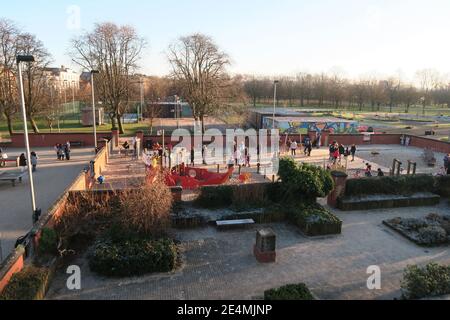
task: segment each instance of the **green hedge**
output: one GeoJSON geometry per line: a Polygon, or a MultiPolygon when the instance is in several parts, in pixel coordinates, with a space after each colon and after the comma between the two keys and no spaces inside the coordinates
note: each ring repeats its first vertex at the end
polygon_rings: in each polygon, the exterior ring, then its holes
{"type": "Polygon", "coordinates": [[[58,237],[56,231],[52,229],[47,228],[43,228],[41,232],[41,235],[39,241],[38,251],[40,255],[55,255],[57,252],[58,241],[58,237]]]}
{"type": "Polygon", "coordinates": [[[340,234],[342,227],[342,221],[329,211],[322,206],[316,203],[316,204],[301,205],[293,208],[291,213],[288,217],[292,223],[296,225],[308,236],[318,236],[334,234],[340,234]]]}
{"type": "Polygon", "coordinates": [[[174,269],[176,264],[177,254],[176,246],[172,240],[167,239],[153,240],[135,237],[118,241],[109,238],[100,240],[95,244],[92,251],[89,255],[89,265],[92,271],[105,276],[118,277],[137,276],[157,272],[168,272],[174,269]]]}
{"type": "Polygon", "coordinates": [[[305,284],[301,283],[301,284],[288,285],[281,287],[277,289],[273,289],[265,291],[264,296],[264,300],[284,300],[282,301],[291,300],[316,300],[312,294],[305,284]]]}
{"type": "Polygon", "coordinates": [[[215,209],[229,206],[232,204],[233,194],[233,190],[231,186],[218,186],[216,187],[205,187],[201,188],[199,197],[195,200],[194,205],[202,208],[215,209]]]}
{"type": "Polygon", "coordinates": [[[417,175],[413,176],[396,176],[376,177],[356,179],[351,179],[347,180],[345,194],[348,196],[355,196],[379,194],[406,195],[423,192],[432,192],[436,191],[435,180],[431,175],[417,175]]]}
{"type": "Polygon", "coordinates": [[[297,164],[292,158],[282,158],[280,162],[278,174],[280,178],[282,191],[283,196],[279,198],[277,202],[298,202],[299,197],[314,200],[319,197],[326,197],[334,188],[334,182],[330,172],[319,167],[308,164],[297,164]]]}
{"type": "Polygon", "coordinates": [[[430,263],[424,267],[412,266],[408,266],[405,271],[402,283],[402,293],[404,299],[417,299],[430,298],[438,296],[450,294],[450,267],[439,265],[435,263],[430,263]]]}
{"type": "Polygon", "coordinates": [[[0,300],[40,300],[44,298],[48,280],[49,274],[50,274],[49,269],[45,268],[38,268],[31,266],[25,268],[21,271],[13,275],[10,281],[3,291],[0,296],[0,300]]]}
{"type": "Polygon", "coordinates": [[[446,175],[448,176],[443,176],[436,178],[437,184],[438,193],[442,196],[446,197],[450,197],[450,175],[446,175]]]}

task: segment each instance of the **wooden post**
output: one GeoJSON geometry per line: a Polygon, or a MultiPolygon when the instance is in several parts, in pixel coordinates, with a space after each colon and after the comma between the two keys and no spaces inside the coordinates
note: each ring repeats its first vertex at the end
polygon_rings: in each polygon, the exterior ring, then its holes
{"type": "Polygon", "coordinates": [[[398,161],[397,164],[397,176],[400,176],[400,171],[402,163],[403,162],[398,161]]]}
{"type": "Polygon", "coordinates": [[[217,164],[217,173],[220,173],[220,166],[221,165],[217,164]]]}

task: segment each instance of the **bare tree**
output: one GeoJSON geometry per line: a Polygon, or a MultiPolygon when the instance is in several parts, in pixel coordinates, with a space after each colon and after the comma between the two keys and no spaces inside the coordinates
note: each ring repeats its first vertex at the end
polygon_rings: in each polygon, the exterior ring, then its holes
{"type": "Polygon", "coordinates": [[[0,111],[6,119],[9,133],[13,134],[13,127],[12,123],[14,115],[18,112],[18,102],[17,89],[15,59],[18,50],[17,45],[18,37],[20,33],[14,23],[8,20],[0,19],[0,111]]]}
{"type": "Polygon", "coordinates": [[[223,97],[224,89],[229,85],[230,79],[226,72],[226,68],[230,63],[228,55],[220,50],[211,38],[202,34],[193,34],[193,35],[182,37],[176,42],[169,46],[168,59],[172,68],[172,77],[181,85],[183,98],[191,105],[193,111],[194,119],[201,122],[202,132],[206,131],[204,121],[206,116],[213,114],[214,110],[219,107],[223,97]]]}
{"type": "Polygon", "coordinates": [[[51,57],[41,41],[33,35],[25,33],[19,36],[18,41],[18,53],[26,55],[31,55],[35,58],[35,62],[25,64],[23,69],[24,89],[26,112],[32,128],[35,133],[39,133],[39,129],[36,122],[36,117],[40,115],[44,114],[48,111],[49,107],[47,96],[47,81],[48,79],[45,70],[49,65],[51,61],[50,58],[51,57]]]}
{"type": "Polygon", "coordinates": [[[417,71],[416,76],[419,82],[422,92],[423,96],[421,99],[422,101],[423,113],[425,116],[425,110],[427,103],[431,103],[432,91],[433,90],[438,87],[439,83],[439,74],[436,70],[432,69],[425,69],[417,71]]]}
{"type": "Polygon", "coordinates": [[[138,68],[137,64],[142,51],[145,46],[145,42],[143,38],[139,37],[135,29],[130,26],[119,26],[113,23],[104,23],[100,24],[96,24],[94,30],[72,40],[72,49],[70,53],[74,62],[87,70],[98,70],[95,80],[99,98],[103,101],[107,108],[113,127],[118,126],[120,133],[124,132],[121,119],[128,105],[130,97],[130,77],[138,68]]]}

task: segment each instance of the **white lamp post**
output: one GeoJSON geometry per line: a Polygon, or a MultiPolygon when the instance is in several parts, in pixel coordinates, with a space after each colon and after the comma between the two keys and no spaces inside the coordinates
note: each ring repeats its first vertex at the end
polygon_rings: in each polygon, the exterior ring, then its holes
{"type": "Polygon", "coordinates": [[[26,62],[30,63],[35,61],[34,57],[30,55],[19,55],[16,60],[18,69],[19,82],[20,96],[24,128],[24,137],[26,149],[27,166],[30,182],[30,192],[32,208],[33,216],[33,223],[37,221],[39,217],[39,213],[36,206],[36,200],[35,198],[34,183],[31,162],[31,157],[28,133],[27,119],[26,112],[25,101],[23,83],[21,62],[26,62]]]}
{"type": "Polygon", "coordinates": [[[94,74],[98,74],[100,72],[96,70],[91,70],[91,85],[92,99],[92,103],[93,123],[93,130],[94,136],[95,152],[97,152],[98,145],[97,138],[96,121],[96,117],[95,98],[94,77],[94,74]]]}
{"type": "Polygon", "coordinates": [[[274,82],[274,101],[273,118],[273,129],[275,129],[275,122],[276,114],[277,98],[277,86],[279,82],[280,81],[276,80],[274,82]]]}

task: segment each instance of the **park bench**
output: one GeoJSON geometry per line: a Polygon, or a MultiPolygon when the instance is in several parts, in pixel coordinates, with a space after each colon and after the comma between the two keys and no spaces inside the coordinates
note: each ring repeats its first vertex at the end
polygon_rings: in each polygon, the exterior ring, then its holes
{"type": "Polygon", "coordinates": [[[16,180],[17,181],[22,182],[22,179],[25,174],[25,172],[3,172],[5,173],[0,173],[0,181],[9,181],[11,182],[13,187],[15,187],[16,180]]]}
{"type": "Polygon", "coordinates": [[[256,224],[254,223],[256,222],[252,219],[242,219],[238,220],[228,220],[216,221],[216,225],[219,230],[232,229],[230,228],[241,227],[245,227],[256,224]]]}
{"type": "Polygon", "coordinates": [[[5,167],[9,164],[11,164],[15,167],[19,167],[19,157],[15,158],[7,159],[0,159],[0,167],[5,167]]]}
{"type": "Polygon", "coordinates": [[[82,141],[70,141],[70,146],[73,147],[82,147],[84,146],[84,142],[82,141]]]}

